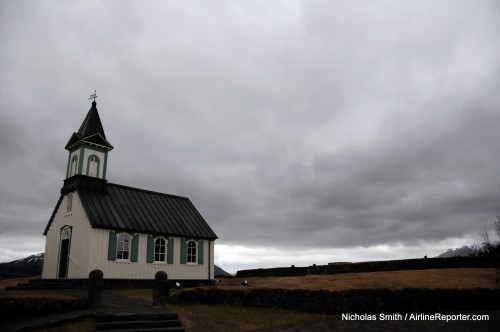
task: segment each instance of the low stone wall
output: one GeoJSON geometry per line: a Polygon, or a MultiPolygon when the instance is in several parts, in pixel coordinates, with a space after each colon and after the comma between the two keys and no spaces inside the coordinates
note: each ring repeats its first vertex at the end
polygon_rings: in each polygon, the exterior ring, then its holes
{"type": "MultiPolygon", "coordinates": [[[[71,288],[84,289],[88,287],[89,279],[35,279],[30,281],[27,283],[21,283],[15,286],[6,287],[6,290],[54,289],[50,284],[56,284],[63,285],[67,288],[71,288]]],[[[151,279],[103,279],[103,285],[104,289],[121,289],[152,288],[154,284],[155,280],[151,279]]],[[[168,279],[173,288],[176,282],[181,284],[183,288],[195,287],[213,285],[216,281],[203,279],[199,280],[194,280],[184,279],[186,280],[168,279]]]]}
{"type": "Polygon", "coordinates": [[[376,261],[352,263],[342,263],[326,265],[315,265],[307,267],[287,267],[263,269],[258,269],[242,270],[238,271],[236,276],[244,278],[253,277],[282,276],[295,276],[311,274],[331,274],[350,273],[371,272],[390,271],[413,270],[431,269],[454,268],[479,268],[496,267],[494,257],[484,256],[477,257],[465,257],[433,258],[409,259],[402,260],[380,261],[376,261]]]}
{"type": "Polygon", "coordinates": [[[86,298],[74,299],[60,299],[38,298],[5,297],[0,297],[0,322],[12,319],[23,318],[46,315],[81,310],[88,309],[88,301],[86,298]]]}
{"type": "Polygon", "coordinates": [[[273,289],[256,289],[234,290],[221,289],[216,287],[208,287],[184,291],[178,294],[173,300],[179,303],[224,304],[269,308],[273,307],[296,311],[300,311],[324,314],[348,313],[413,312],[436,312],[448,310],[500,310],[500,289],[471,289],[467,290],[457,289],[408,289],[396,290],[384,289],[350,290],[337,292],[321,291],[273,289]]]}

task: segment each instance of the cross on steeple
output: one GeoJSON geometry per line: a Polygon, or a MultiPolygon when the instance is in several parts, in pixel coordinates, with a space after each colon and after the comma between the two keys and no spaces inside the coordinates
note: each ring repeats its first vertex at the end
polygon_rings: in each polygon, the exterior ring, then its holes
{"type": "Polygon", "coordinates": [[[95,98],[97,98],[96,91],[95,89],[95,93],[91,95],[90,95],[89,99],[92,99],[93,97],[95,103],[95,98]]]}

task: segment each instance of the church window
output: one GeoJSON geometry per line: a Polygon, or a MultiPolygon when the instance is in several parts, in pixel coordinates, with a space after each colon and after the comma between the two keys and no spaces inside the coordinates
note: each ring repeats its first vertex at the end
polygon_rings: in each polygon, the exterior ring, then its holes
{"type": "Polygon", "coordinates": [[[130,235],[125,233],[122,233],[118,235],[117,240],[117,252],[116,258],[120,260],[129,260],[130,258],[130,235]]]}
{"type": "Polygon", "coordinates": [[[69,193],[67,197],[67,209],[66,213],[69,214],[72,212],[72,207],[73,193],[69,193]]]}
{"type": "Polygon", "coordinates": [[[71,176],[72,176],[76,175],[77,171],[78,157],[75,155],[74,155],[71,162],[70,175],[71,176]]]}
{"type": "Polygon", "coordinates": [[[99,175],[99,159],[96,155],[92,155],[88,158],[87,171],[87,175],[95,177],[98,177],[99,175]]]}
{"type": "Polygon", "coordinates": [[[189,240],[187,243],[187,263],[197,263],[197,245],[196,241],[192,240],[189,240]]]}
{"type": "Polygon", "coordinates": [[[165,239],[164,239],[160,237],[160,238],[155,239],[154,260],[156,262],[165,262],[166,256],[166,243],[165,239]]]}
{"type": "Polygon", "coordinates": [[[197,241],[193,239],[181,239],[181,247],[180,264],[188,264],[192,265],[199,264],[204,264],[204,240],[197,241]]]}
{"type": "Polygon", "coordinates": [[[174,249],[174,238],[155,237],[152,235],[148,235],[147,239],[146,262],[149,263],[161,263],[174,264],[174,255],[173,257],[174,249]]]}

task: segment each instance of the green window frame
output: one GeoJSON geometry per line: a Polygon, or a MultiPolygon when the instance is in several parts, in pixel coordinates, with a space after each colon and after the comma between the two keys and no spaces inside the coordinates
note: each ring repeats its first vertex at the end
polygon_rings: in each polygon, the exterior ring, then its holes
{"type": "Polygon", "coordinates": [[[193,239],[181,239],[181,264],[194,265],[200,264],[204,264],[204,241],[202,240],[197,241],[193,239]]]}
{"type": "Polygon", "coordinates": [[[117,234],[113,231],[109,231],[108,252],[108,260],[123,262],[138,262],[139,234],[132,235],[126,232],[122,232],[117,234]]]}
{"type": "Polygon", "coordinates": [[[173,264],[174,240],[174,238],[166,238],[161,236],[157,237],[150,235],[148,237],[147,250],[146,261],[149,263],[162,263],[173,264]]]}

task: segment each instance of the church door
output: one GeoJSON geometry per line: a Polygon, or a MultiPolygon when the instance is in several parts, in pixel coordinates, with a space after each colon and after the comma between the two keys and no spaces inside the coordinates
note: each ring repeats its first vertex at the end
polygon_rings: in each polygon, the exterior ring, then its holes
{"type": "Polygon", "coordinates": [[[67,278],[68,273],[69,257],[70,250],[71,232],[71,227],[65,226],[61,231],[60,253],[59,258],[58,274],[58,278],[67,278]]]}

